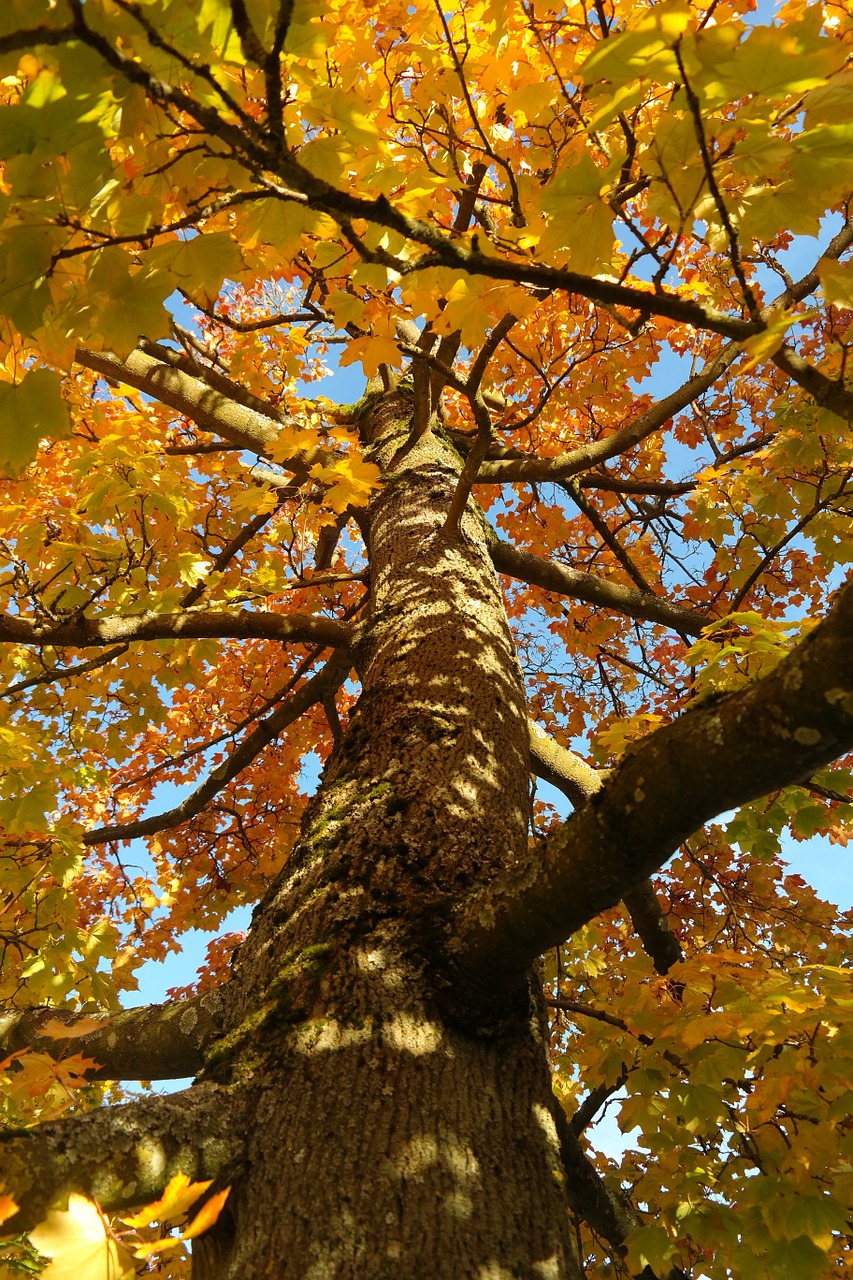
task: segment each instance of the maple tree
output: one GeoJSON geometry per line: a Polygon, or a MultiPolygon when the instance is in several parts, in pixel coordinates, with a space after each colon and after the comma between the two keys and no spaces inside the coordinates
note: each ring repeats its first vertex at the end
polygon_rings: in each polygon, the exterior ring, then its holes
{"type": "Polygon", "coordinates": [[[853,300],[853,18],[843,0],[786,0],[773,21],[757,22],[749,0],[595,0],[591,6],[524,0],[315,5],[308,0],[7,0],[1,9],[0,443],[2,948],[0,1199],[5,1275],[99,1278],[155,1271],[197,1277],[756,1277],[839,1275],[847,1264],[852,1214],[850,923],[783,865],[782,837],[845,840],[853,807],[853,585],[841,585],[850,551],[853,300]],[[141,962],[166,955],[192,927],[215,934],[200,976],[159,1007],[121,1009],[141,962]],[[366,393],[348,406],[316,393],[329,366],[363,371],[366,393]],[[597,1149],[596,1125],[611,1107],[627,1137],[622,1159],[597,1149]],[[122,1093],[123,1080],[196,1079],[170,1095],[122,1093]],[[256,904],[248,936],[221,930],[235,906],[256,904]],[[535,776],[565,793],[568,818],[536,794],[535,776]],[[317,795],[307,802],[304,763],[324,763],[317,795]]]}

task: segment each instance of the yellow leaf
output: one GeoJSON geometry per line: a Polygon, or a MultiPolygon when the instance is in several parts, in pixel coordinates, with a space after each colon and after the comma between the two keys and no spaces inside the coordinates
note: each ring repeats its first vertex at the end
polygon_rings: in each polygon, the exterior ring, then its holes
{"type": "Polygon", "coordinates": [[[172,1177],[165,1190],[161,1199],[147,1206],[137,1214],[124,1219],[127,1225],[136,1228],[146,1227],[155,1221],[171,1221],[183,1216],[209,1187],[212,1180],[193,1183],[185,1173],[178,1173],[172,1177]]]}
{"type": "Polygon", "coordinates": [[[183,1233],[183,1240],[191,1239],[200,1235],[214,1224],[218,1218],[230,1192],[230,1186],[212,1196],[203,1206],[196,1215],[183,1233]]]}
{"type": "Polygon", "coordinates": [[[196,586],[198,582],[206,577],[210,570],[210,563],[206,557],[196,555],[193,551],[177,554],[175,560],[178,567],[180,580],[189,586],[196,586]]]}
{"type": "Polygon", "coordinates": [[[379,485],[380,469],[374,464],[355,456],[348,456],[329,465],[323,466],[317,465],[311,469],[311,476],[331,486],[324,498],[324,503],[338,513],[342,513],[350,506],[362,506],[366,504],[373,489],[379,485]]]}
{"type": "Polygon", "coordinates": [[[350,342],[339,360],[342,367],[360,361],[365,374],[369,378],[375,376],[380,365],[385,364],[400,367],[402,360],[397,343],[393,338],[381,336],[359,338],[350,342]]]}
{"type": "Polygon", "coordinates": [[[64,1024],[57,1019],[51,1019],[42,1025],[39,1030],[39,1035],[54,1039],[71,1039],[87,1035],[104,1027],[110,1019],[102,1017],[84,1017],[77,1020],[71,1025],[64,1024]]]}
{"type": "Polygon", "coordinates": [[[820,279],[824,295],[829,302],[848,309],[853,309],[853,263],[847,262],[842,264],[832,259],[821,259],[817,265],[817,272],[820,279]]]}
{"type": "Polygon", "coordinates": [[[143,1260],[157,1253],[162,1253],[179,1247],[183,1242],[183,1238],[178,1236],[172,1236],[161,1239],[138,1244],[134,1249],[133,1254],[135,1258],[143,1260]]]}
{"type": "Polygon", "coordinates": [[[43,1280],[117,1280],[132,1273],[134,1269],[130,1253],[111,1236],[105,1219],[97,1205],[82,1195],[71,1193],[66,1210],[51,1210],[44,1222],[29,1233],[29,1238],[38,1252],[52,1260],[42,1274],[43,1280]]]}
{"type": "Polygon", "coordinates": [[[690,20],[690,9],[680,0],[671,0],[648,11],[644,7],[638,10],[643,16],[631,29],[598,44],[580,68],[585,83],[589,84],[599,80],[607,80],[615,86],[638,78],[655,79],[661,82],[677,78],[679,69],[671,47],[684,32],[690,20]]]}
{"type": "Polygon", "coordinates": [[[815,313],[795,314],[793,309],[781,309],[773,314],[765,330],[747,339],[741,344],[743,349],[751,358],[743,367],[744,372],[753,368],[760,362],[772,356],[783,344],[786,332],[795,322],[807,319],[815,313]]]}
{"type": "Polygon", "coordinates": [[[159,1240],[141,1243],[134,1249],[134,1256],[139,1259],[145,1259],[155,1254],[175,1249],[185,1241],[198,1237],[211,1227],[218,1218],[231,1189],[227,1187],[211,1197],[202,1207],[184,1231],[178,1236],[170,1236],[159,1240]]]}

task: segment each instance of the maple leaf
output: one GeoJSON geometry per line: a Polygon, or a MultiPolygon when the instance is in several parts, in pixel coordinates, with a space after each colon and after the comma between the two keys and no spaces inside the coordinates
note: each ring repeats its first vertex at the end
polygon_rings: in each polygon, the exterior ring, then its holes
{"type": "Polygon", "coordinates": [[[96,1204],[81,1195],[73,1192],[68,1196],[68,1208],[51,1210],[44,1222],[30,1232],[30,1240],[40,1254],[51,1260],[41,1274],[51,1280],[76,1280],[83,1275],[88,1280],[118,1280],[133,1273],[133,1261],[129,1252],[112,1237],[106,1220],[96,1204]]]}
{"type": "Polygon", "coordinates": [[[310,475],[329,486],[324,496],[324,500],[336,513],[342,513],[350,506],[363,506],[368,502],[371,494],[380,482],[381,472],[377,465],[356,456],[349,455],[330,464],[313,466],[310,475]]]}

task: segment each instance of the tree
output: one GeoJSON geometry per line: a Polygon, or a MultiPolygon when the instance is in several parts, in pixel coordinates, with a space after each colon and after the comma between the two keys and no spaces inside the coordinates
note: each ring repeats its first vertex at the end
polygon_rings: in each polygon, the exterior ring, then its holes
{"type": "Polygon", "coordinates": [[[7,1099],[0,1166],[7,1274],[31,1273],[39,1249],[55,1275],[180,1274],[185,1247],[168,1227],[194,1204],[194,1277],[334,1277],[821,1276],[839,1274],[851,1232],[850,1001],[844,958],[851,925],[779,862],[782,833],[844,840],[851,809],[853,585],[842,586],[851,518],[852,183],[853,19],[840,0],[787,0],[772,24],[756,25],[744,0],[461,3],[313,4],[296,0],[7,0],[0,15],[3,186],[2,589],[3,1068],[7,1099]],[[203,975],[160,1007],[120,1010],[138,964],[256,902],[249,935],[216,937],[203,975]],[[327,360],[364,370],[368,390],[354,406],[311,395],[327,360]],[[629,1139],[622,1164],[595,1150],[594,1125],[615,1098],[629,1139]],[[196,1079],[175,1094],[122,1095],[116,1080],[196,1079]],[[535,794],[532,775],[561,788],[573,808],[567,819],[535,794]],[[320,787],[306,805],[303,764],[312,751],[324,764],[320,787]],[[163,810],[163,783],[185,790],[163,810]]]}

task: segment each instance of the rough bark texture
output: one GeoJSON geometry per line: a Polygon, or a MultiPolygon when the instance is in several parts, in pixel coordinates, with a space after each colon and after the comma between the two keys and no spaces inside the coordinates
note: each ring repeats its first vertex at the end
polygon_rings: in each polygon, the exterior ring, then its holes
{"type": "MultiPolygon", "coordinates": [[[[540,1008],[527,981],[487,1026],[448,1015],[448,996],[436,966],[448,903],[512,867],[527,850],[528,734],[521,678],[479,512],[469,505],[458,534],[449,539],[441,531],[459,473],[459,457],[439,436],[428,435],[406,449],[412,403],[402,393],[366,404],[360,424],[388,478],[367,516],[373,603],[357,657],[364,691],[346,733],[327,766],[321,789],[306,815],[301,842],[257,915],[233,971],[225,1035],[209,1057],[208,1077],[244,1085],[256,1119],[246,1145],[246,1170],[219,1224],[196,1247],[195,1267],[204,1280],[250,1280],[257,1276],[329,1278],[511,1277],[547,1280],[578,1275],[571,1244],[540,1008]]],[[[467,1012],[476,1014],[476,993],[469,993],[467,1012]]]]}
{"type": "Polygon", "coordinates": [[[80,1116],[43,1123],[31,1129],[3,1132],[0,1159],[4,1188],[14,1188],[14,1199],[24,1207],[2,1225],[4,1233],[15,1234],[32,1229],[45,1218],[50,1208],[65,1205],[69,1192],[77,1192],[114,1211],[155,1200],[171,1177],[180,1172],[195,1180],[222,1178],[225,1182],[238,1175],[243,1150],[241,1136],[248,1120],[244,1103],[235,1092],[208,1083],[165,1097],[152,1096],[126,1105],[103,1108],[80,1116]]]}

